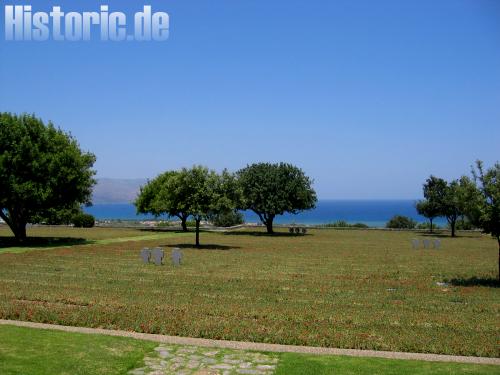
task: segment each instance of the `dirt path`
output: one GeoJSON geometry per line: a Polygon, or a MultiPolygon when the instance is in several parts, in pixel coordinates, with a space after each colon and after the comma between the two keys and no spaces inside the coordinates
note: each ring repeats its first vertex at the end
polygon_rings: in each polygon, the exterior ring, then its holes
{"type": "Polygon", "coordinates": [[[10,325],[42,329],[50,329],[70,332],[74,332],[92,334],[101,334],[113,336],[127,337],[169,344],[186,345],[215,348],[222,348],[240,350],[247,350],[271,352],[286,352],[321,355],[341,355],[361,357],[374,357],[392,359],[417,360],[429,361],[467,363],[500,365],[500,358],[476,357],[459,356],[419,353],[393,352],[383,351],[313,347],[273,344],[217,340],[171,336],[114,330],[80,327],[65,326],[12,320],[4,320],[0,319],[0,325],[10,325]]]}

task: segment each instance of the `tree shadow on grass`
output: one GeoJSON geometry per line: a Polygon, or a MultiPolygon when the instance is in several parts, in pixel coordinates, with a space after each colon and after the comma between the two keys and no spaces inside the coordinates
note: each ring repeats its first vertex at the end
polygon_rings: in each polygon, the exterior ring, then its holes
{"type": "Polygon", "coordinates": [[[185,249],[202,250],[222,250],[226,251],[234,249],[238,249],[241,247],[237,246],[230,246],[214,244],[201,244],[198,248],[196,245],[192,244],[179,244],[173,245],[170,244],[166,245],[159,245],[163,247],[168,247],[185,249]]]}
{"type": "Polygon", "coordinates": [[[448,280],[444,281],[455,286],[465,286],[469,287],[474,286],[482,286],[496,288],[500,288],[500,281],[495,278],[485,278],[472,277],[468,278],[455,278],[448,280]]]}
{"type": "Polygon", "coordinates": [[[14,247],[19,248],[33,248],[62,247],[67,246],[80,245],[92,243],[93,242],[83,238],[61,237],[29,237],[22,242],[18,242],[14,237],[0,237],[0,250],[14,247]]]}
{"type": "Polygon", "coordinates": [[[224,232],[224,235],[245,236],[269,237],[296,237],[309,236],[310,234],[295,233],[283,232],[276,232],[272,234],[266,233],[268,232],[254,231],[227,231],[229,232],[224,232]]]}

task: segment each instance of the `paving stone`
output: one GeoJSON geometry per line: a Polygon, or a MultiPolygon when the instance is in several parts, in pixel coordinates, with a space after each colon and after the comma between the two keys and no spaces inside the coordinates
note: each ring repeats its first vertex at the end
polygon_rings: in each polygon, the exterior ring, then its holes
{"type": "Polygon", "coordinates": [[[152,352],[147,354],[144,359],[145,367],[140,368],[129,371],[129,375],[203,375],[232,375],[236,374],[259,375],[270,375],[274,372],[278,359],[261,353],[229,350],[218,350],[189,346],[170,346],[160,345],[152,352]]]}
{"type": "Polygon", "coordinates": [[[210,366],[210,368],[214,369],[218,369],[227,370],[233,369],[233,366],[229,364],[223,363],[219,364],[210,366]]]}
{"type": "Polygon", "coordinates": [[[202,363],[209,364],[214,364],[218,362],[213,358],[202,358],[201,361],[202,363]]]}
{"type": "Polygon", "coordinates": [[[243,362],[243,360],[237,359],[225,359],[224,362],[229,364],[238,365],[243,362]]]}
{"type": "Polygon", "coordinates": [[[182,366],[183,368],[183,365],[179,363],[174,363],[170,365],[170,369],[175,371],[176,370],[181,368],[182,366]]]}
{"type": "Polygon", "coordinates": [[[167,351],[161,350],[163,351],[159,351],[159,356],[162,358],[167,358],[172,356],[169,351],[167,351]]]}
{"type": "MultiPolygon", "coordinates": [[[[197,371],[192,375],[219,375],[219,372],[216,370],[205,369],[201,369],[197,371]]],[[[222,373],[225,375],[226,373],[226,372],[222,373]]],[[[227,372],[228,375],[229,375],[229,372],[227,372]]]]}
{"type": "Polygon", "coordinates": [[[275,368],[275,366],[273,365],[258,365],[257,368],[259,370],[274,370],[275,368]]]}
{"type": "Polygon", "coordinates": [[[242,374],[260,374],[262,373],[258,370],[248,369],[239,369],[238,368],[237,373],[242,374]]]}
{"type": "Polygon", "coordinates": [[[190,361],[186,364],[186,368],[187,367],[191,369],[194,369],[199,367],[200,366],[200,362],[196,361],[190,361]]]}
{"type": "Polygon", "coordinates": [[[182,354],[192,354],[196,352],[196,348],[186,347],[178,350],[177,353],[182,354]]]}

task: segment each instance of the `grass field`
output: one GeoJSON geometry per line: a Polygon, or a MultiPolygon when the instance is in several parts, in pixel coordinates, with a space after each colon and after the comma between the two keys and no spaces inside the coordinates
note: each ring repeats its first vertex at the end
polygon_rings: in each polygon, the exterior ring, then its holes
{"type": "MultiPolygon", "coordinates": [[[[488,356],[499,357],[500,291],[496,282],[497,247],[493,239],[477,234],[455,238],[442,237],[442,251],[411,250],[410,240],[416,233],[361,230],[316,230],[305,236],[290,236],[284,233],[271,237],[259,232],[240,231],[228,234],[202,233],[201,240],[206,245],[201,251],[192,247],[193,237],[171,235],[161,238],[123,242],[118,239],[132,235],[107,229],[108,234],[89,232],[103,240],[113,237],[118,241],[19,253],[0,253],[0,318],[71,325],[110,328],[185,336],[334,347],[488,356]],[[143,265],[138,257],[141,246],[158,246],[183,248],[184,262],[182,267],[143,265]]],[[[56,236],[71,237],[69,228],[56,236]]]]}
{"type": "MultiPolygon", "coordinates": [[[[7,326],[0,326],[0,374],[5,375],[29,374],[34,375],[90,375],[94,374],[105,375],[127,374],[129,370],[144,366],[143,358],[158,345],[152,342],[108,336],[83,334],[7,326]]],[[[341,356],[319,356],[290,353],[273,353],[279,360],[275,375],[328,375],[332,374],[353,375],[369,374],[374,375],[432,375],[481,374],[488,375],[498,374],[498,366],[400,360],[392,360],[373,358],[360,358],[341,356]]]]}

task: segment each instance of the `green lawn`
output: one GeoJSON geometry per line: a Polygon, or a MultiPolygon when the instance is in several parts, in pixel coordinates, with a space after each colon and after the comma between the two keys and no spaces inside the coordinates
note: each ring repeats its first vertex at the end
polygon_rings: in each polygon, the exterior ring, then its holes
{"type": "Polygon", "coordinates": [[[488,365],[476,365],[452,363],[432,362],[401,360],[393,360],[374,358],[364,358],[341,356],[321,356],[294,354],[289,353],[280,355],[280,364],[275,375],[368,375],[439,375],[480,374],[484,375],[491,374],[498,374],[500,370],[500,366],[488,365]]]}
{"type": "MultiPolygon", "coordinates": [[[[60,375],[125,374],[130,370],[144,366],[143,358],[154,350],[158,344],[152,342],[100,335],[81,334],[10,326],[0,326],[0,374],[5,375],[60,375]]],[[[499,366],[396,360],[390,360],[374,358],[360,358],[341,356],[321,356],[294,354],[289,353],[283,354],[272,354],[279,359],[276,375],[319,375],[326,374],[349,375],[367,374],[376,375],[401,375],[410,374],[415,375],[498,374],[499,366]]]]}
{"type": "MultiPolygon", "coordinates": [[[[201,250],[193,248],[194,235],[104,243],[21,253],[0,253],[0,318],[198,337],[332,347],[488,356],[499,357],[500,293],[495,279],[497,274],[497,250],[495,240],[478,234],[442,239],[442,251],[412,250],[410,240],[416,233],[363,230],[325,230],[312,230],[307,236],[290,236],[284,233],[270,237],[260,232],[245,231],[228,234],[202,233],[201,240],[206,246],[201,250]],[[184,261],[182,267],[145,265],[139,260],[139,248],[159,245],[169,249],[175,246],[183,247],[184,261]],[[446,281],[449,285],[437,284],[446,281]]],[[[118,231],[115,238],[129,237],[118,231]]],[[[66,236],[65,228],[58,235],[66,236]]]]}
{"type": "Polygon", "coordinates": [[[71,333],[7,326],[0,326],[0,375],[87,375],[92,374],[107,375],[126,374],[129,370],[139,367],[143,360],[145,352],[153,350],[155,343],[124,338],[106,336],[71,333]]]}

